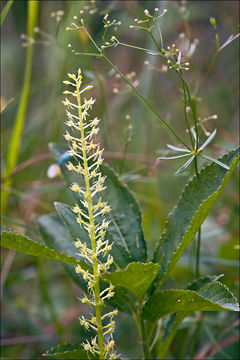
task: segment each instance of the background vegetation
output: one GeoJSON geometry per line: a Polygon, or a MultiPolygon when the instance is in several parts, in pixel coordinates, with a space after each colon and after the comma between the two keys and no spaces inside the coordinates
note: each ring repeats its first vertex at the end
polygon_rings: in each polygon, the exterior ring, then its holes
{"type": "MultiPolygon", "coordinates": [[[[74,15],[91,2],[87,1],[40,1],[36,16],[36,25],[49,36],[37,34],[37,41],[33,49],[33,65],[24,125],[17,163],[11,175],[12,183],[2,182],[2,190],[9,194],[6,212],[2,214],[2,224],[39,240],[33,218],[37,214],[49,213],[54,210],[53,201],[70,202],[70,198],[60,177],[50,179],[47,174],[49,166],[54,163],[48,149],[48,143],[53,142],[64,144],[65,110],[61,103],[63,87],[62,81],[68,72],[75,72],[81,66],[85,78],[95,86],[93,93],[97,100],[94,112],[98,117],[103,119],[100,140],[105,150],[104,158],[122,177],[132,190],[143,208],[143,225],[151,254],[158,239],[168,213],[175,204],[192,170],[179,176],[172,175],[181,164],[177,160],[166,162],[156,160],[166,143],[175,143],[172,137],[132,92],[103,61],[92,57],[74,56],[67,46],[70,41],[78,51],[91,52],[92,47],[83,32],[75,33],[65,31],[66,26],[70,24],[74,15]],[[58,23],[52,13],[63,9],[64,14],[58,23]]],[[[72,282],[59,264],[46,260],[42,262],[33,257],[3,249],[1,258],[2,276],[2,358],[17,359],[34,359],[59,341],[77,342],[82,329],[77,319],[84,307],[77,299],[80,290],[72,282]]],[[[179,43],[179,33],[189,31],[192,41],[197,38],[199,43],[191,60],[191,71],[187,74],[193,89],[199,79],[203,79],[215,51],[215,31],[209,20],[210,15],[216,19],[221,43],[238,31],[238,1],[190,1],[186,3],[174,1],[98,1],[98,11],[92,15],[85,9],[85,21],[94,39],[100,42],[103,31],[102,17],[109,11],[112,17],[123,22],[117,33],[121,41],[147,48],[154,46],[145,32],[130,30],[133,19],[142,15],[144,9],[167,8],[169,13],[161,20],[165,44],[179,43]],[[184,20],[183,6],[189,14],[188,22],[184,20]]],[[[239,114],[237,101],[239,86],[238,42],[234,41],[219,54],[212,70],[200,89],[198,106],[201,119],[217,113],[218,118],[206,122],[207,131],[217,128],[218,132],[210,148],[215,159],[236,146],[239,114]]],[[[238,178],[235,172],[219,201],[204,224],[202,233],[201,274],[226,274],[223,280],[236,296],[238,292],[238,213],[237,194],[238,178]]],[[[23,89],[27,47],[21,45],[26,41],[20,38],[20,34],[26,34],[28,21],[28,1],[14,1],[2,25],[1,92],[2,126],[2,170],[6,167],[8,156],[12,149],[9,145],[23,89]]],[[[139,83],[138,87],[155,105],[161,114],[184,136],[185,130],[182,106],[182,95],[174,80],[161,70],[162,63],[153,56],[120,46],[107,51],[111,60],[124,74],[128,74],[139,83]],[[150,63],[159,70],[150,70],[146,62],[150,63]]],[[[184,322],[175,338],[171,350],[173,358],[191,358],[194,354],[201,358],[237,358],[237,316],[233,313],[205,313],[203,326],[199,320],[204,316],[200,313],[184,322]]],[[[133,325],[127,315],[119,315],[116,341],[124,357],[131,358],[139,345],[133,325]]],[[[194,242],[188,249],[172,273],[166,286],[181,288],[194,278],[194,242]]],[[[2,2],[3,9],[7,2],[2,2]]]]}

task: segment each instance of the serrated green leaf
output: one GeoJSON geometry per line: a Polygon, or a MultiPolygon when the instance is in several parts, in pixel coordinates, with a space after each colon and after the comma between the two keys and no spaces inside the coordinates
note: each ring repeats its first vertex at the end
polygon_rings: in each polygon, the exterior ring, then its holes
{"type": "MultiPolygon", "coordinates": [[[[44,241],[47,246],[58,251],[64,252],[66,255],[73,256],[80,260],[80,258],[77,254],[77,250],[74,245],[71,237],[65,227],[57,213],[53,213],[49,215],[45,215],[38,217],[34,219],[39,228],[41,234],[44,241]]],[[[73,281],[77,283],[80,288],[86,290],[86,284],[82,277],[78,274],[76,274],[74,266],[67,264],[63,264],[64,267],[73,280],[73,281]]]]}
{"type": "Polygon", "coordinates": [[[43,245],[30,239],[23,235],[10,232],[3,231],[1,234],[1,246],[10,249],[30,255],[46,258],[57,261],[75,265],[79,264],[86,267],[87,265],[74,257],[66,255],[50,248],[46,247],[43,245]]]}
{"type": "MultiPolygon", "coordinates": [[[[137,202],[133,195],[128,188],[117,176],[112,169],[107,166],[101,166],[101,172],[103,176],[106,176],[105,185],[107,190],[102,193],[103,200],[108,202],[111,207],[111,211],[107,219],[111,221],[106,235],[113,244],[114,261],[119,268],[125,268],[130,263],[136,261],[145,262],[147,257],[146,245],[142,229],[142,224],[141,213],[137,202]]],[[[73,172],[68,171],[66,167],[66,162],[61,160],[60,165],[63,176],[69,187],[73,182],[77,182],[81,187],[81,182],[83,182],[82,176],[73,172]]],[[[51,143],[50,148],[58,162],[66,150],[65,148],[52,144],[51,143]]],[[[78,206],[81,206],[80,201],[78,206]]],[[[70,161],[74,162],[74,159],[70,161]]]]}
{"type": "Polygon", "coordinates": [[[160,266],[159,264],[149,263],[145,263],[133,262],[128,265],[126,269],[122,270],[118,270],[111,273],[107,273],[103,275],[103,279],[108,280],[115,286],[120,286],[125,288],[132,293],[132,294],[138,301],[142,301],[145,294],[151,285],[157,274],[159,270],[160,266]]]}
{"type": "Polygon", "coordinates": [[[218,160],[231,167],[229,171],[213,163],[201,170],[198,177],[194,176],[185,188],[182,195],[173,211],[169,214],[164,231],[156,248],[154,255],[153,262],[161,262],[161,268],[155,286],[159,287],[172,268],[177,262],[183,253],[185,249],[191,242],[194,238],[196,233],[207,216],[212,207],[221,194],[239,160],[239,149],[231,151],[218,160]]]}
{"type": "Polygon", "coordinates": [[[202,289],[203,287],[212,282],[217,280],[222,277],[223,277],[223,274],[219,274],[221,275],[215,275],[209,276],[211,275],[204,276],[197,279],[196,279],[187,285],[186,289],[189,290],[198,291],[202,289]]]}
{"type": "MultiPolygon", "coordinates": [[[[159,355],[161,359],[165,359],[169,347],[172,341],[172,340],[185,317],[189,315],[187,311],[185,312],[180,312],[171,314],[166,324],[166,326],[159,350],[159,355]]],[[[222,275],[214,276],[207,276],[196,279],[189,284],[188,285],[186,289],[188,290],[199,291],[208,284],[221,278],[224,275],[220,274],[222,275]]]]}
{"type": "Polygon", "coordinates": [[[239,311],[237,300],[229,290],[229,289],[217,281],[214,281],[209,284],[205,290],[199,292],[188,290],[176,290],[172,289],[159,291],[152,296],[146,303],[143,309],[143,317],[147,320],[153,322],[166,315],[177,312],[186,312],[188,313],[194,311],[239,311]]]}
{"type": "Polygon", "coordinates": [[[53,358],[64,359],[71,359],[69,360],[76,359],[81,360],[94,359],[98,359],[98,357],[93,355],[91,352],[86,352],[88,351],[84,350],[82,346],[78,344],[71,344],[67,343],[69,344],[60,344],[55,347],[52,348],[42,355],[44,356],[53,358]]]}
{"type": "MultiPolygon", "coordinates": [[[[45,243],[50,247],[59,251],[61,251],[71,256],[77,257],[79,260],[80,258],[77,254],[77,250],[74,245],[74,242],[72,238],[63,223],[59,215],[55,213],[49,215],[45,215],[38,217],[34,219],[38,226],[41,234],[45,243]]],[[[131,312],[128,304],[130,300],[127,295],[120,290],[122,289],[116,289],[116,296],[108,301],[109,305],[111,303],[114,308],[117,307],[120,311],[127,312],[131,312]]],[[[67,264],[62,264],[65,269],[72,279],[79,287],[85,291],[87,291],[86,283],[81,276],[75,272],[75,267],[71,265],[67,264]]],[[[90,266],[88,271],[91,271],[90,266]]]]}
{"type": "MultiPolygon", "coordinates": [[[[55,203],[55,207],[61,219],[73,240],[74,242],[78,237],[81,241],[86,242],[87,245],[91,247],[91,242],[88,233],[82,227],[81,229],[79,225],[76,221],[76,216],[68,205],[61,203],[55,203]]],[[[131,260],[127,252],[119,244],[115,243],[111,233],[108,230],[106,237],[112,245],[111,255],[112,255],[114,259],[114,263],[118,268],[124,266],[124,264],[128,264],[131,260]]]]}

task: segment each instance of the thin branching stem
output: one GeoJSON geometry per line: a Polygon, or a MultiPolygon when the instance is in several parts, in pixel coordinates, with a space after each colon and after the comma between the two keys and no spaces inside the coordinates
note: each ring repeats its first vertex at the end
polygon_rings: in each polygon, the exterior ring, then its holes
{"type": "Polygon", "coordinates": [[[188,145],[182,140],[174,130],[163,118],[157,111],[149,101],[144,97],[128,79],[118,70],[110,60],[104,53],[97,45],[89,33],[84,25],[83,24],[83,28],[87,35],[99,52],[100,54],[111,67],[119,74],[122,78],[134,91],[144,102],[148,107],[157,117],[168,129],[183,145],[189,149],[190,149],[188,145]]]}

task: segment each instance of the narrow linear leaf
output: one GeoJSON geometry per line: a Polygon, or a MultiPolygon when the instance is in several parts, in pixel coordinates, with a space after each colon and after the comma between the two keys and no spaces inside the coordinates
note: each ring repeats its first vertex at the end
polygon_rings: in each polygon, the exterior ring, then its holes
{"type": "Polygon", "coordinates": [[[189,290],[175,290],[171,289],[167,290],[163,290],[156,293],[148,300],[143,309],[143,316],[146,320],[154,322],[160,318],[175,312],[186,312],[188,313],[194,311],[239,311],[237,300],[229,290],[229,289],[217,281],[213,281],[207,288],[207,289],[199,293],[189,290]]]}
{"type": "Polygon", "coordinates": [[[189,154],[183,154],[185,155],[180,155],[168,157],[159,157],[158,160],[170,160],[184,157],[189,156],[191,155],[189,154]]]}
{"type": "Polygon", "coordinates": [[[128,265],[126,269],[122,270],[117,270],[111,273],[107,273],[103,275],[103,280],[108,280],[115,286],[120,286],[125,288],[132,293],[137,300],[141,301],[157,275],[160,267],[160,264],[148,263],[133,262],[128,265]]]}
{"type": "Polygon", "coordinates": [[[225,164],[221,162],[220,161],[213,158],[209,157],[205,155],[200,155],[201,157],[213,162],[214,162],[220,166],[221,166],[227,170],[230,170],[229,166],[228,166],[225,164]]]}
{"type": "Polygon", "coordinates": [[[194,176],[185,188],[175,208],[169,215],[165,225],[165,229],[156,248],[154,255],[153,262],[161,262],[161,268],[155,284],[158,288],[182,255],[185,249],[191,242],[194,238],[196,233],[204,221],[214,204],[221,194],[239,160],[239,149],[231,151],[218,160],[231,167],[229,171],[213,163],[210,164],[201,170],[198,177],[194,176]]]}
{"type": "Polygon", "coordinates": [[[57,261],[75,265],[79,264],[83,267],[88,268],[87,264],[82,262],[75,258],[58,252],[58,251],[48,248],[41,244],[33,241],[26,237],[20,234],[15,234],[17,233],[3,231],[1,235],[1,246],[10,249],[30,255],[46,258],[57,261]]]}
{"type": "Polygon", "coordinates": [[[194,160],[195,156],[192,156],[189,160],[176,171],[175,174],[179,174],[183,172],[184,172],[184,170],[188,168],[188,167],[192,162],[194,160]]]}

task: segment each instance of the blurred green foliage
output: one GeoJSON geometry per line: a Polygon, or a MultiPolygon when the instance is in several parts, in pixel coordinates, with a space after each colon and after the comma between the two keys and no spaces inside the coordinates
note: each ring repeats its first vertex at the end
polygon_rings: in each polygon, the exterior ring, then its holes
{"type": "MultiPolygon", "coordinates": [[[[103,119],[100,140],[105,150],[105,159],[117,172],[121,167],[129,123],[132,127],[132,134],[121,175],[134,192],[143,210],[143,224],[148,243],[149,253],[152,253],[162,230],[166,216],[175,204],[191,171],[179,177],[173,175],[180,162],[157,162],[158,150],[164,149],[166,144],[175,141],[125,84],[115,76],[107,64],[93,57],[74,56],[68,48],[68,42],[80,51],[89,52],[94,49],[82,32],[76,33],[66,32],[65,28],[72,22],[73,17],[91,1],[40,1],[38,23],[39,28],[52,36],[52,40],[35,35],[42,42],[34,46],[33,70],[24,129],[17,167],[13,175],[6,216],[2,221],[3,225],[40,240],[34,229],[33,215],[53,212],[53,201],[69,203],[69,194],[65,191],[61,177],[49,179],[47,175],[48,167],[54,163],[48,151],[48,142],[58,142],[64,145],[63,134],[65,127],[64,109],[61,103],[63,87],[62,82],[66,77],[67,72],[75,72],[81,66],[85,79],[95,86],[93,94],[98,100],[94,112],[98,117],[103,119]],[[51,13],[63,9],[64,14],[58,26],[51,13]]],[[[44,267],[33,257],[4,250],[1,258],[3,287],[2,298],[2,359],[34,359],[60,340],[78,342],[83,330],[76,318],[86,310],[78,300],[79,290],[70,280],[61,266],[48,260],[44,261],[44,267]]],[[[154,45],[144,32],[128,29],[134,18],[141,16],[144,9],[167,8],[169,13],[162,19],[162,30],[165,44],[179,43],[179,34],[188,30],[192,40],[198,39],[199,44],[191,60],[191,71],[186,75],[193,90],[198,80],[202,80],[215,51],[215,31],[209,20],[210,16],[216,19],[221,44],[231,35],[237,33],[239,20],[238,1],[191,1],[186,3],[175,1],[97,1],[98,11],[91,16],[85,9],[84,20],[94,39],[101,42],[103,31],[102,17],[109,11],[112,18],[123,21],[118,31],[118,37],[124,42],[152,49],[154,45]],[[184,5],[190,15],[186,24],[181,9],[184,5]]],[[[211,72],[199,91],[198,114],[202,118],[217,114],[219,119],[206,122],[207,131],[218,128],[218,133],[210,149],[215,159],[238,143],[238,96],[239,82],[238,44],[235,40],[220,53],[211,72]]],[[[236,295],[238,291],[238,196],[238,175],[236,171],[222,196],[203,226],[201,274],[226,274],[224,280],[236,295]]],[[[6,165],[7,153],[23,85],[26,50],[22,45],[21,34],[26,33],[27,15],[27,1],[14,1],[2,25],[1,109],[8,103],[2,113],[2,171],[6,165]]],[[[125,75],[134,71],[139,82],[138,88],[181,135],[185,136],[185,127],[183,115],[182,94],[172,79],[165,73],[148,69],[144,62],[148,61],[159,68],[163,65],[153,56],[120,46],[107,52],[111,60],[125,75]]],[[[214,354],[206,353],[209,359],[237,358],[236,341],[231,341],[237,333],[237,315],[208,313],[204,315],[204,325],[200,326],[197,343],[194,339],[199,322],[199,316],[187,319],[181,326],[171,348],[172,358],[180,359],[198,353],[203,345],[209,351],[224,340],[229,339],[221,353],[216,350],[214,354]]],[[[125,358],[132,358],[138,346],[134,328],[130,318],[125,314],[118,317],[116,342],[125,358]]],[[[187,250],[172,273],[166,286],[182,288],[194,277],[194,242],[187,250]]],[[[2,9],[6,5],[7,1],[2,1],[2,9]]]]}

